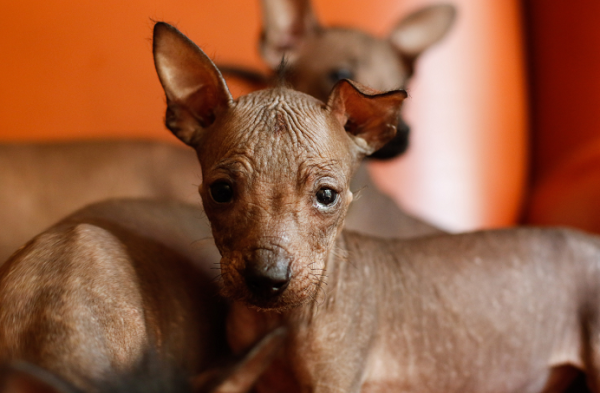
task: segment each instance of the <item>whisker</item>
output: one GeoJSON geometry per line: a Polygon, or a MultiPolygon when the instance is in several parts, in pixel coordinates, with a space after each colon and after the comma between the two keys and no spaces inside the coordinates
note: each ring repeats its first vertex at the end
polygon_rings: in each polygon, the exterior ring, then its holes
{"type": "Polygon", "coordinates": [[[223,276],[222,274],[219,274],[217,275],[211,279],[211,283],[212,281],[213,283],[221,281],[222,282],[224,281],[223,276]]]}
{"type": "Polygon", "coordinates": [[[317,293],[322,293],[322,298],[320,302],[318,301],[316,301],[317,306],[319,307],[325,303],[327,296],[327,294],[323,287],[319,286],[317,288],[317,293]]]}

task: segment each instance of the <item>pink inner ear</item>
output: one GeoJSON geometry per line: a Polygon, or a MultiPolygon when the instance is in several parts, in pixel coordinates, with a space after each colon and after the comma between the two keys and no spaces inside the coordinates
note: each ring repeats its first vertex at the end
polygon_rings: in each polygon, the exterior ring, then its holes
{"type": "Polygon", "coordinates": [[[226,107],[228,102],[225,97],[219,94],[214,85],[203,85],[186,97],[184,101],[185,106],[198,121],[201,127],[205,128],[211,125],[215,119],[215,113],[218,108],[226,107]]]}
{"type": "Polygon", "coordinates": [[[168,98],[191,109],[198,93],[203,92],[207,96],[203,103],[212,102],[220,104],[228,102],[231,98],[225,83],[213,62],[191,41],[173,27],[157,24],[154,40],[154,52],[156,68],[160,79],[168,98]]]}
{"type": "Polygon", "coordinates": [[[389,38],[392,44],[402,53],[407,56],[416,57],[428,48],[443,38],[447,33],[454,21],[456,13],[455,6],[448,4],[439,4],[425,7],[411,14],[399,22],[391,33],[389,38]]]}
{"type": "Polygon", "coordinates": [[[156,69],[165,92],[168,105],[166,123],[167,127],[180,139],[185,143],[193,145],[197,139],[199,130],[208,127],[214,122],[219,110],[228,108],[232,99],[226,84],[219,71],[211,60],[195,44],[173,27],[163,23],[156,23],[154,38],[154,54],[156,69]]]}
{"type": "Polygon", "coordinates": [[[332,113],[334,116],[343,127],[348,131],[346,128],[347,127],[347,123],[349,119],[347,114],[346,114],[345,110],[340,110],[332,109],[332,113]]]}
{"type": "Polygon", "coordinates": [[[394,137],[402,103],[407,94],[402,90],[385,93],[379,93],[374,90],[346,80],[342,80],[334,87],[329,100],[329,105],[333,113],[348,133],[365,140],[368,146],[367,155],[377,150],[394,137]]]}

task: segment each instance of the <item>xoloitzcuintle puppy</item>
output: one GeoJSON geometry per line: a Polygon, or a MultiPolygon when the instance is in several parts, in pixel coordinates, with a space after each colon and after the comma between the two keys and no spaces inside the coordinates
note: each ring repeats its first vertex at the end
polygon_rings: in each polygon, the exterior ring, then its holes
{"type": "MultiPolygon", "coordinates": [[[[43,230],[77,209],[108,198],[139,197],[163,199],[194,203],[197,199],[196,188],[201,181],[196,160],[192,152],[170,144],[145,141],[95,141],[42,144],[0,144],[0,214],[0,222],[8,223],[0,232],[0,264],[20,246],[43,230]]],[[[402,87],[412,74],[415,58],[445,35],[452,22],[453,8],[449,6],[431,6],[408,16],[400,21],[387,40],[378,39],[355,29],[329,29],[319,26],[308,2],[290,2],[278,0],[262,2],[264,29],[262,51],[265,61],[273,67],[277,66],[281,55],[288,52],[291,82],[324,100],[337,79],[349,76],[365,84],[384,90],[402,87]],[[305,28],[298,30],[292,46],[282,47],[297,23],[304,20],[311,21],[305,28]]],[[[435,228],[402,212],[390,198],[377,190],[370,180],[365,167],[359,168],[352,190],[360,190],[360,197],[346,221],[346,225],[361,232],[391,237],[407,237],[436,232],[435,228]]],[[[403,152],[407,139],[405,134],[388,154],[395,155],[403,152]]]]}
{"type": "Polygon", "coordinates": [[[569,383],[577,368],[585,372],[592,392],[600,392],[600,238],[571,230],[527,228],[424,237],[411,240],[387,240],[343,230],[344,217],[353,198],[349,182],[362,157],[378,149],[394,136],[404,91],[378,93],[346,80],[335,86],[326,104],[304,94],[282,87],[257,92],[233,100],[218,70],[199,48],[169,24],[157,23],[154,30],[155,65],[167,98],[167,126],[177,137],[197,150],[204,180],[199,189],[219,252],[224,293],[235,302],[228,323],[229,342],[235,350],[243,350],[274,326],[287,325],[289,332],[284,354],[260,380],[257,391],[348,392],[559,392],[569,383]]]}

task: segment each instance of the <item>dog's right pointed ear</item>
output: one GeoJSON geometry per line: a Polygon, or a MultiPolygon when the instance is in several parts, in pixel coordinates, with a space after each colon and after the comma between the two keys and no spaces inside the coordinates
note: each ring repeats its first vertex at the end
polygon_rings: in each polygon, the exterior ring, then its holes
{"type": "Polygon", "coordinates": [[[448,32],[454,23],[457,11],[453,5],[449,4],[435,4],[420,9],[410,14],[399,22],[392,31],[389,37],[390,42],[396,49],[401,54],[412,63],[427,49],[442,39],[448,32]]]}
{"type": "Polygon", "coordinates": [[[166,126],[180,139],[188,145],[195,145],[202,130],[212,124],[219,113],[231,106],[232,97],[223,78],[215,65],[202,50],[184,35],[171,25],[159,21],[154,27],[153,38],[153,50],[155,66],[161,83],[164,89],[167,100],[166,126]]]}
{"type": "Polygon", "coordinates": [[[314,14],[309,0],[261,0],[263,24],[263,28],[260,40],[260,52],[263,59],[273,70],[277,69],[280,65],[283,57],[285,57],[287,63],[292,64],[296,59],[301,47],[307,38],[317,33],[320,28],[317,20],[314,14]]]}
{"type": "Polygon", "coordinates": [[[397,90],[386,92],[379,92],[349,80],[343,79],[335,85],[328,99],[328,106],[331,112],[342,125],[348,134],[354,141],[362,155],[368,155],[380,149],[395,136],[402,104],[407,95],[404,90],[397,90]]]}

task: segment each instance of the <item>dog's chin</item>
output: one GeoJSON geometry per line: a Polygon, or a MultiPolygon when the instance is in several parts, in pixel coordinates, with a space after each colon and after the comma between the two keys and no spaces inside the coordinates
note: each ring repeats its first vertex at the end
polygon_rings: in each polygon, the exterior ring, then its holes
{"type": "MultiPolygon", "coordinates": [[[[299,307],[308,303],[319,300],[324,291],[320,287],[321,281],[309,280],[302,276],[298,277],[290,282],[288,288],[278,295],[270,296],[263,296],[259,293],[254,292],[249,289],[243,276],[237,269],[227,269],[222,269],[222,279],[221,294],[230,300],[243,303],[249,307],[258,310],[279,312],[299,307]]],[[[228,263],[223,266],[230,266],[233,264],[228,263]]]]}
{"type": "Polygon", "coordinates": [[[282,295],[281,299],[271,299],[267,300],[263,299],[258,299],[254,297],[249,297],[245,303],[250,307],[267,311],[272,311],[281,312],[289,310],[300,307],[311,302],[314,299],[308,296],[297,298],[292,300],[286,299],[282,295]]]}
{"type": "Polygon", "coordinates": [[[293,295],[295,294],[285,292],[278,296],[269,298],[266,298],[256,295],[246,288],[235,287],[236,289],[226,286],[224,288],[223,295],[231,300],[243,303],[250,308],[260,311],[268,311],[281,312],[300,307],[314,300],[316,295],[307,293],[303,295],[293,295]]]}
{"type": "Polygon", "coordinates": [[[284,302],[262,301],[254,299],[247,299],[241,301],[250,308],[258,311],[271,312],[283,312],[299,307],[306,303],[288,303],[290,304],[284,302]]]}

